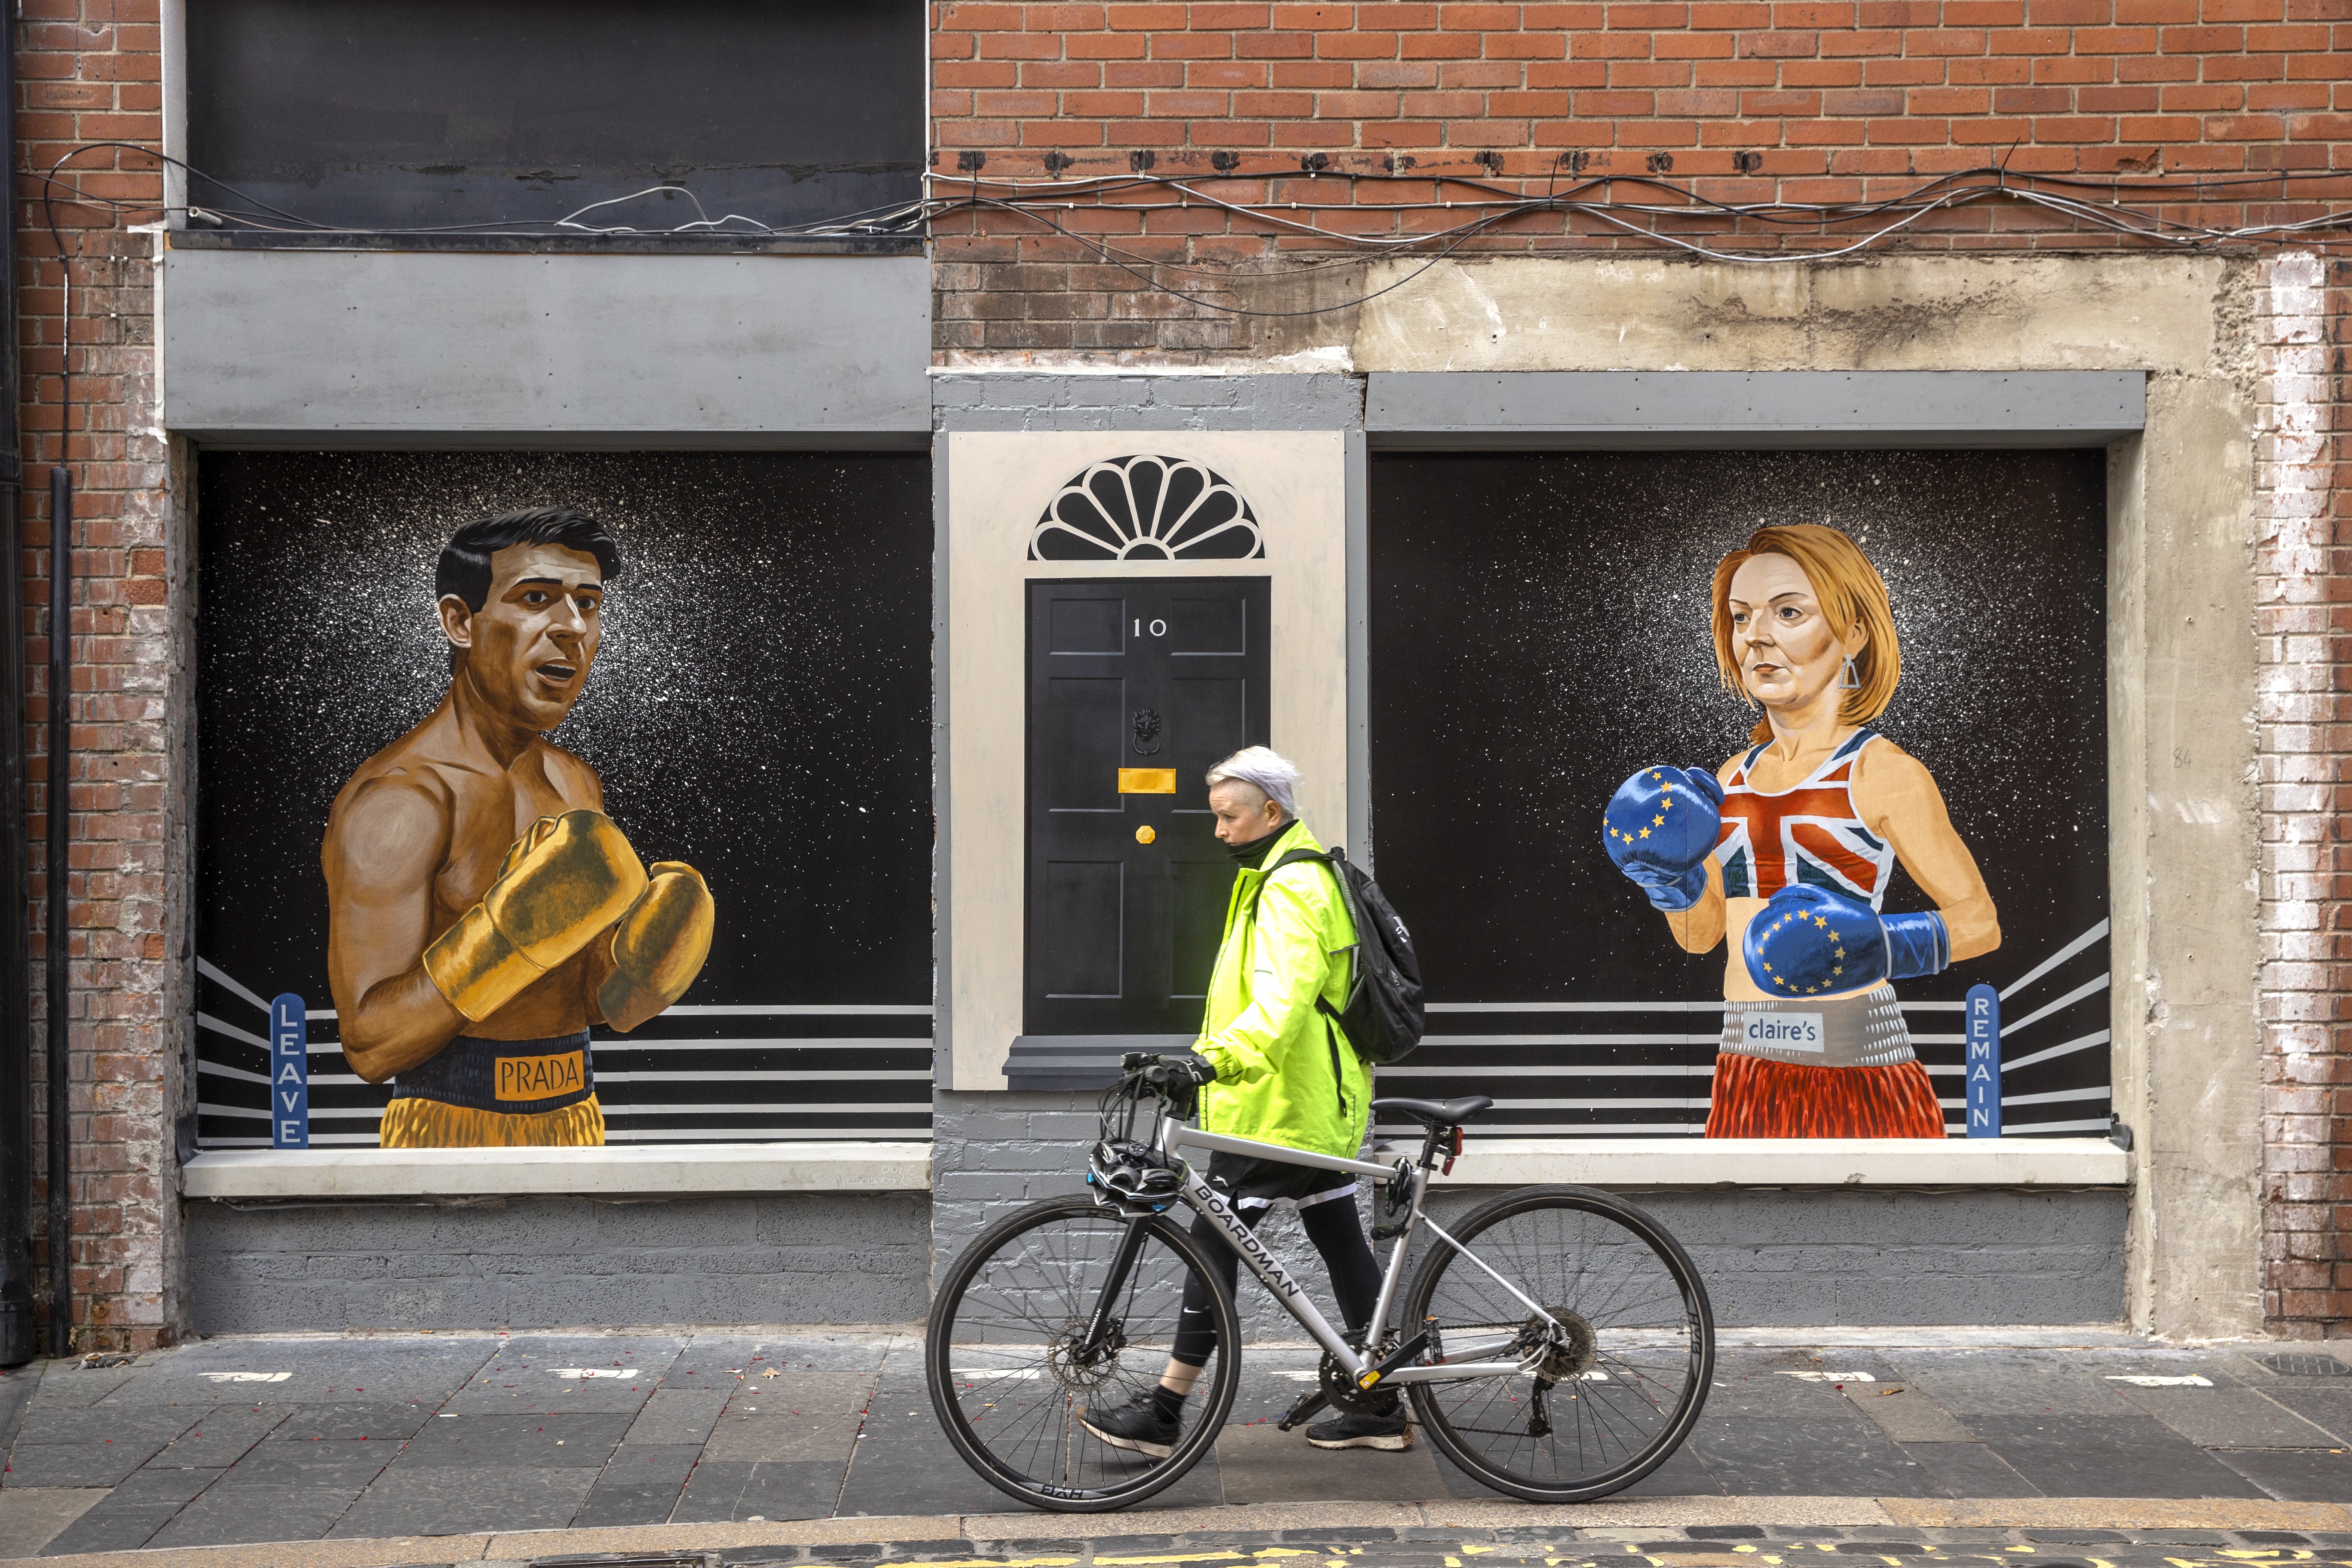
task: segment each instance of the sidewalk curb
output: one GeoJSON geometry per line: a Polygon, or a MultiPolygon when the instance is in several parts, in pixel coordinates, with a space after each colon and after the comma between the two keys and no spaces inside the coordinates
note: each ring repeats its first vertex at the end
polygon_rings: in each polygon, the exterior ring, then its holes
{"type": "Polygon", "coordinates": [[[2175,1529],[2352,1531],[2352,1507],[2332,1503],[2121,1498],[1955,1500],[1705,1496],[1555,1505],[1479,1500],[1381,1505],[1355,1502],[1307,1502],[1130,1510],[1095,1514],[1014,1513],[836,1518],[790,1521],[666,1525],[365,1540],[268,1542],[0,1560],[0,1568],[382,1568],[466,1563],[515,1563],[545,1557],[846,1544],[1074,1541],[1118,1534],[1364,1528],[1488,1530],[1550,1525],[1564,1531],[1630,1531],[1717,1524],[1844,1527],[2175,1529]]]}

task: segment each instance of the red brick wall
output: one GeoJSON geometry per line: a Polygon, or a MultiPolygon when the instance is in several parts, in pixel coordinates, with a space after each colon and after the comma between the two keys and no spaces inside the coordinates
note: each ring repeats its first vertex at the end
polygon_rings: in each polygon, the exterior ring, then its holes
{"type": "Polygon", "coordinates": [[[2336,479],[2352,455],[2352,408],[2345,360],[2352,336],[2352,262],[2294,256],[2273,264],[2261,315],[2262,408],[2256,440],[2258,629],[2262,637],[2260,783],[2263,804],[2262,1005],[2264,1035],[2264,1314],[2277,1333],[2304,1338],[2352,1337],[2352,839],[2344,827],[2352,745],[2352,595],[2346,590],[2352,537],[2352,495],[2336,479]]]}
{"type": "MultiPolygon", "coordinates": [[[[72,1005],[71,1135],[76,1349],[142,1348],[169,1338],[174,1318],[177,1223],[169,1174],[184,987],[179,982],[185,865],[184,815],[173,810],[173,781],[186,696],[171,630],[180,542],[168,529],[166,447],[154,433],[151,237],[127,230],[154,212],[113,213],[59,203],[56,211],[72,272],[70,342],[63,326],[60,268],[37,198],[19,201],[25,555],[37,1071],[44,1057],[45,846],[50,696],[47,686],[49,514],[47,472],[62,457],[76,480],[68,899],[72,1005]],[[73,406],[61,443],[61,370],[71,364],[73,406]]],[[[156,0],[25,0],[17,37],[19,167],[44,171],[76,143],[109,139],[161,145],[160,34],[156,0]]],[[[82,154],[68,166],[70,181],[87,195],[152,204],[160,195],[154,159],[104,150],[82,154]]],[[[20,196],[38,198],[39,182],[19,179],[20,196]]]]}
{"type": "MultiPolygon", "coordinates": [[[[1213,187],[1229,200],[1350,207],[1327,219],[1365,233],[1404,234],[1461,220],[1461,211],[1400,212],[1395,204],[1432,195],[1419,175],[1454,174],[1526,191],[1555,188],[1577,175],[1657,174],[1728,203],[1874,200],[1940,174],[1998,163],[2019,174],[2144,176],[2338,168],[2352,175],[2352,89],[2339,51],[2352,47],[2352,7],[2343,0],[1696,0],[1688,4],[1013,4],[994,0],[942,0],[933,7],[934,172],[1020,182],[1128,174],[1249,176],[1213,187]],[[1332,174],[1412,174],[1404,183],[1297,179],[1303,162],[1319,156],[1332,174]]],[[[1136,286],[1091,248],[1021,216],[990,210],[940,224],[942,274],[935,339],[942,353],[1015,350],[1215,351],[1250,342],[1247,324],[1136,286]]],[[[1257,285],[1225,269],[1265,270],[1307,241],[1276,242],[1269,226],[1197,207],[1188,212],[1081,211],[1055,218],[1167,268],[1156,280],[1224,303],[1263,304],[1257,285]]],[[[2127,243],[2013,204],[1936,214],[1898,243],[2004,247],[2127,243]]],[[[1551,213],[1522,217],[1471,248],[1654,244],[1551,213]]],[[[2261,188],[2170,214],[2230,227],[2281,216],[2277,188],[2261,188]]],[[[1820,245],[1743,223],[1741,243],[1820,245]]]]}

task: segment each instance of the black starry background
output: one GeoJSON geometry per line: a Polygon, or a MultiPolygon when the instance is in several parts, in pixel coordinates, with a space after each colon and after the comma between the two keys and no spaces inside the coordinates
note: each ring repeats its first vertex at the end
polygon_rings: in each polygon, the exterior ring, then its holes
{"type": "Polygon", "coordinates": [[[929,1002],[930,496],[928,460],[901,454],[206,453],[199,471],[199,952],[262,996],[290,990],[325,1005],[325,896],[318,850],[330,805],[352,769],[427,715],[446,689],[446,645],[433,614],[433,563],[454,528],[482,514],[531,504],[574,504],[604,521],[623,555],[606,602],[603,644],[578,706],[552,739],[601,771],[611,813],[646,860],[687,859],[711,883],[719,917],[712,954],[688,1000],[700,1004],[929,1002]]]}
{"type": "MultiPolygon", "coordinates": [[[[1685,956],[1601,847],[1601,812],[1616,785],[1635,768],[1662,762],[1712,770],[1741,748],[1757,715],[1721,684],[1714,664],[1707,599],[1715,562],[1763,524],[1826,523],[1854,536],[1887,582],[1905,657],[1900,688],[1877,727],[1929,767],[1992,892],[2004,932],[2000,951],[1898,987],[1905,999],[1957,998],[1979,980],[2002,988],[2106,917],[2105,466],[2099,451],[1736,452],[1377,456],[1370,486],[1371,788],[1379,878],[1414,931],[1434,1001],[1609,1001],[1720,997],[1724,952],[1685,956]]],[[[2006,1018],[2105,967],[2104,942],[2010,1005],[2006,1018]]],[[[1933,907],[1901,874],[1884,900],[1889,913],[1933,907]]],[[[2052,1024],[2102,1015],[2104,994],[2052,1024]]],[[[2079,1066],[2104,1079],[2105,1052],[2086,1051],[2079,1066]]]]}

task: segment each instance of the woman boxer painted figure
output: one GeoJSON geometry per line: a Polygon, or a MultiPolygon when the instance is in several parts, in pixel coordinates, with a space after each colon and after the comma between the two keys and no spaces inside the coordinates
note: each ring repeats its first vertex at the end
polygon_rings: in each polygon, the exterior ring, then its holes
{"type": "Polygon", "coordinates": [[[1996,910],[1969,851],[1952,827],[1934,779],[1921,763],[1866,726],[1889,704],[1900,674],[1900,654],[1885,583],[1850,538],[1825,526],[1762,528],[1718,564],[1713,583],[1714,642],[1723,680],[1764,710],[1746,749],[1716,772],[1648,767],[1631,776],[1610,803],[1603,826],[1612,859],[1664,911],[1676,942],[1694,953],[1727,941],[1725,1023],[1706,1133],[1711,1137],[1943,1137],[1944,1117],[1929,1079],[1916,1058],[1891,981],[1926,975],[1999,946],[1996,910]],[[1935,912],[1881,915],[1878,907],[1896,860],[1937,905],[1935,912]]]}

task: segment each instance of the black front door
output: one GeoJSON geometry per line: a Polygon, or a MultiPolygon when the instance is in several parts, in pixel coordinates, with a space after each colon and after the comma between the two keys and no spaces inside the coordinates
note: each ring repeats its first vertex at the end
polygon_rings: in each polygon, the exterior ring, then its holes
{"type": "Polygon", "coordinates": [[[1185,1037],[1197,1034],[1235,867],[1213,836],[1203,774],[1237,748],[1268,742],[1268,580],[1262,578],[1158,579],[1030,582],[1027,588],[1027,888],[1024,1036],[1185,1037]]]}

